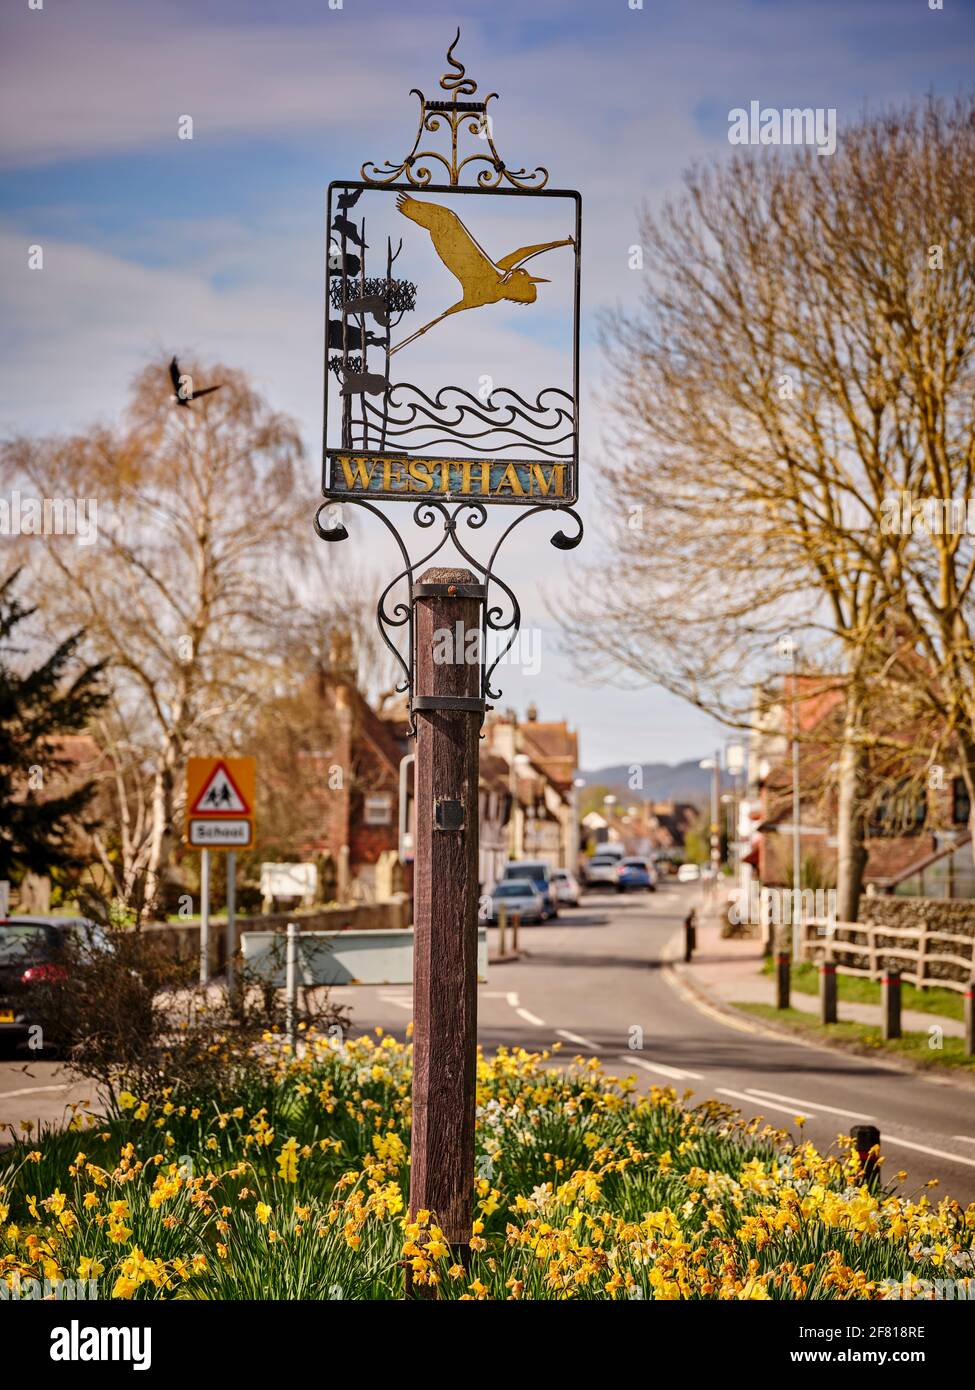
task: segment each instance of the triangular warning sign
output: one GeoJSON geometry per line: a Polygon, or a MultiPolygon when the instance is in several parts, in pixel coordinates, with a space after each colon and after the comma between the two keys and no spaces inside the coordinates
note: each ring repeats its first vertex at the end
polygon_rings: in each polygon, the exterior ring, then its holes
{"type": "Polygon", "coordinates": [[[191,810],[191,814],[204,814],[249,815],[251,810],[233,779],[225,764],[222,760],[217,765],[198,796],[191,810]]]}

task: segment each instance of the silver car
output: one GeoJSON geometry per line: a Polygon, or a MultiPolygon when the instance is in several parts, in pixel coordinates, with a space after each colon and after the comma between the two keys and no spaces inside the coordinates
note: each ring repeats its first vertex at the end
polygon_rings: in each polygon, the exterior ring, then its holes
{"type": "Polygon", "coordinates": [[[580,899],[580,887],[578,881],[567,869],[554,869],[551,876],[551,885],[552,893],[557,903],[569,906],[578,906],[580,899]]]}
{"type": "Polygon", "coordinates": [[[499,909],[503,905],[508,923],[517,914],[522,922],[542,922],[545,917],[545,906],[543,897],[530,879],[507,879],[495,884],[487,898],[485,916],[485,920],[492,924],[498,923],[499,909]]]}
{"type": "Polygon", "coordinates": [[[621,861],[619,856],[613,855],[601,855],[597,853],[588,861],[585,867],[585,883],[587,887],[610,886],[615,887],[617,879],[617,868],[621,861]]]}

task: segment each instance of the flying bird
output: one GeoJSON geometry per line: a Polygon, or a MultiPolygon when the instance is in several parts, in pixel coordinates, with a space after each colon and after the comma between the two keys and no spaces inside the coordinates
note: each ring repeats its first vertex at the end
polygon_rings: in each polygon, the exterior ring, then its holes
{"type": "Polygon", "coordinates": [[[344,235],[346,240],[363,249],[369,249],[356,225],[348,218],[340,214],[333,218],[332,229],[340,235],[344,235]]]}
{"type": "Polygon", "coordinates": [[[175,354],[170,363],[169,372],[175,393],[176,404],[183,407],[189,407],[192,401],[222,388],[221,384],[198,390],[192,389],[187,393],[187,385],[191,384],[192,378],[181,373],[175,354]]]}
{"type": "Polygon", "coordinates": [[[574,238],[521,247],[495,261],[484,251],[453,210],[437,204],[420,201],[402,192],[396,201],[399,211],[429,232],[437,254],[445,266],[459,281],[463,290],[462,298],[429,323],[392,348],[390,355],[400,350],[451,314],[505,300],[522,304],[534,303],[537,297],[536,284],[549,282],[544,278],[530,275],[522,266],[524,262],[551,249],[574,244],[574,238]]]}
{"type": "Polygon", "coordinates": [[[362,187],[354,190],[347,190],[339,195],[336,200],[336,205],[339,210],[345,212],[349,211],[358,201],[363,191],[362,187]]]}

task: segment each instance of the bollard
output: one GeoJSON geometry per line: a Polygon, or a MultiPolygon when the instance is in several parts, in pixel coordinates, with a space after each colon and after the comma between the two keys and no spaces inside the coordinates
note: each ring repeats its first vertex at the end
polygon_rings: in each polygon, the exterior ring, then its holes
{"type": "Polygon", "coordinates": [[[691,962],[693,953],[696,947],[696,930],[694,909],[691,909],[684,921],[684,959],[685,963],[691,962]]]}
{"type": "Polygon", "coordinates": [[[885,1041],[901,1038],[901,977],[899,969],[885,969],[882,981],[882,1036],[885,1041]]]}
{"type": "Polygon", "coordinates": [[[512,954],[518,954],[518,936],[520,924],[520,914],[516,912],[512,918],[512,954]]]}
{"type": "Polygon", "coordinates": [[[819,976],[820,1023],[828,1024],[837,1022],[837,979],[835,963],[824,961],[820,964],[819,976]]]}
{"type": "Polygon", "coordinates": [[[498,905],[498,955],[503,958],[505,954],[505,947],[507,910],[506,906],[503,902],[498,905]]]}
{"type": "Polygon", "coordinates": [[[964,997],[964,1045],[966,1054],[970,1056],[975,1055],[975,977],[969,981],[964,997]]]}
{"type": "Polygon", "coordinates": [[[787,951],[779,949],[776,956],[776,976],[777,992],[776,1007],[781,1010],[790,1008],[791,970],[791,954],[787,951]]]}
{"type": "Polygon", "coordinates": [[[877,1179],[879,1172],[879,1158],[880,1130],[874,1125],[859,1125],[851,1128],[851,1136],[860,1165],[857,1180],[864,1185],[871,1186],[877,1179]]]}

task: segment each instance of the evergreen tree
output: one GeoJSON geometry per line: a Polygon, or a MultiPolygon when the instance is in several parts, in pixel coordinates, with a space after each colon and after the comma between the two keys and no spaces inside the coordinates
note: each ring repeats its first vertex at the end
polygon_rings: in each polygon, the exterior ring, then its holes
{"type": "Polygon", "coordinates": [[[0,582],[0,879],[19,879],[26,871],[42,875],[68,871],[81,866],[72,843],[72,829],[86,826],[83,817],[94,790],[93,780],[59,794],[47,791],[71,765],[58,747],[61,737],[80,732],[108,699],[100,684],[103,664],[85,665],[72,677],[70,673],[83,632],[79,631],[64,639],[42,664],[22,674],[11,662],[21,652],[12,639],[15,630],[35,612],[14,594],[19,569],[0,582]]]}

